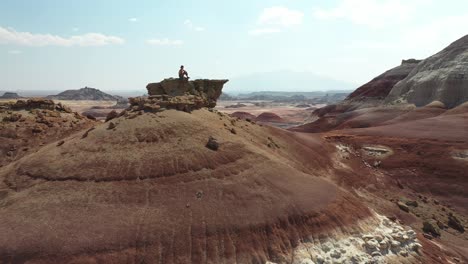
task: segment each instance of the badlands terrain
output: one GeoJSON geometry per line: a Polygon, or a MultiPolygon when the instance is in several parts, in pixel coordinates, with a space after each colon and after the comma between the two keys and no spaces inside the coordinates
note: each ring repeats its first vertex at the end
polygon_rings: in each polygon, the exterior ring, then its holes
{"type": "Polygon", "coordinates": [[[286,110],[253,111],[263,105],[217,104],[226,80],[198,80],[187,82],[171,79],[147,85],[148,96],[130,98],[122,111],[106,106],[106,116],[100,121],[80,113],[64,104],[46,99],[11,99],[0,104],[0,137],[2,161],[0,171],[0,263],[369,263],[468,263],[468,119],[467,86],[468,35],[426,60],[407,60],[351,93],[345,100],[324,106],[314,105],[295,107],[293,116],[304,115],[293,128],[286,110]]]}

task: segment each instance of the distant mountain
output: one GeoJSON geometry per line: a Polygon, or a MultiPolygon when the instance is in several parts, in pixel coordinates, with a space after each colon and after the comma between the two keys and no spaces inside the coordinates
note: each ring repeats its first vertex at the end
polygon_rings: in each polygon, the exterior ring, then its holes
{"type": "Polygon", "coordinates": [[[277,71],[276,72],[258,73],[235,78],[231,78],[229,83],[227,84],[224,92],[231,94],[248,93],[258,91],[294,91],[307,92],[318,91],[341,90],[353,90],[355,84],[337,80],[330,78],[307,72],[277,71]]]}
{"type": "Polygon", "coordinates": [[[63,100],[93,100],[116,101],[122,98],[118,96],[116,96],[110,95],[99,90],[94,88],[87,87],[76,90],[67,90],[63,92],[56,95],[51,95],[46,97],[50,99],[63,100]]]}
{"type": "Polygon", "coordinates": [[[338,94],[342,95],[344,94],[345,96],[352,92],[352,90],[344,90],[338,91],[324,91],[302,92],[296,92],[274,91],[263,91],[247,93],[238,94],[237,98],[241,99],[258,100],[277,100],[289,98],[290,99],[300,100],[304,100],[318,98],[326,96],[332,96],[338,94]]]}
{"type": "Polygon", "coordinates": [[[22,97],[17,94],[18,93],[9,92],[5,92],[1,97],[0,95],[0,99],[15,99],[20,98],[22,97]]]}

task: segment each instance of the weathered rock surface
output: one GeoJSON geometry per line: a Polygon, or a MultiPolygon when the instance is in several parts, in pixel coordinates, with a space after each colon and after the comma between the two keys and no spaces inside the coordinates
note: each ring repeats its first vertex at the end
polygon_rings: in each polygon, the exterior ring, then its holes
{"type": "Polygon", "coordinates": [[[425,220],[423,223],[423,231],[437,237],[441,235],[440,230],[440,229],[437,224],[437,221],[433,220],[425,220]]]}
{"type": "Polygon", "coordinates": [[[191,81],[168,78],[158,83],[151,83],[147,85],[148,94],[151,96],[167,96],[171,97],[192,95],[199,98],[195,99],[198,101],[203,101],[204,106],[212,108],[216,106],[216,100],[221,96],[223,85],[229,80],[213,80],[203,79],[191,81]]]}
{"type": "Polygon", "coordinates": [[[68,107],[60,103],[57,104],[53,101],[49,99],[37,98],[31,98],[33,99],[23,100],[18,100],[15,102],[0,103],[0,109],[9,110],[15,110],[17,111],[22,110],[41,109],[50,110],[54,110],[60,112],[72,113],[72,110],[68,107]]]}
{"type": "Polygon", "coordinates": [[[426,59],[417,65],[417,67],[403,80],[394,86],[385,100],[388,103],[411,103],[417,106],[423,106],[435,101],[439,101],[445,104],[446,107],[451,108],[455,107],[467,101],[468,101],[468,35],[456,41],[440,52],[426,59]]]}
{"type": "Polygon", "coordinates": [[[60,103],[56,104],[51,100],[45,99],[30,99],[28,100],[19,100],[15,102],[0,103],[0,167],[19,159],[24,156],[37,150],[42,144],[52,142],[69,135],[75,132],[93,125],[93,122],[76,113],[74,113],[67,107],[60,103]]]}
{"type": "Polygon", "coordinates": [[[216,102],[221,94],[223,86],[228,80],[200,80],[190,81],[175,79],[166,79],[158,83],[151,83],[147,85],[149,97],[141,97],[129,98],[130,107],[126,111],[135,111],[158,112],[168,109],[173,109],[188,112],[205,107],[212,108],[216,106],[216,102]]]}
{"type": "Polygon", "coordinates": [[[448,225],[452,228],[462,233],[466,230],[458,218],[452,214],[450,214],[448,218],[448,225]]]}
{"type": "Polygon", "coordinates": [[[416,236],[416,232],[409,228],[405,228],[380,215],[376,215],[376,223],[371,221],[362,223],[362,230],[360,234],[354,234],[352,237],[336,233],[334,238],[324,239],[302,243],[297,247],[293,255],[293,261],[287,263],[317,263],[319,264],[332,263],[415,263],[420,262],[414,259],[422,254],[421,250],[422,246],[416,236]]]}

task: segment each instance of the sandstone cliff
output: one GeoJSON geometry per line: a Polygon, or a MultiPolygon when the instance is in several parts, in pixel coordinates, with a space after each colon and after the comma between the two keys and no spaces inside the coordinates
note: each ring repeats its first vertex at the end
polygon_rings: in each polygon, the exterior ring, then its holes
{"type": "Polygon", "coordinates": [[[205,107],[212,108],[216,106],[216,101],[221,95],[223,86],[229,80],[206,80],[208,79],[189,81],[170,78],[157,83],[151,83],[147,85],[149,97],[141,97],[129,98],[130,107],[126,110],[131,111],[140,111],[140,110],[152,112],[162,111],[168,109],[174,109],[188,112],[205,107]]]}

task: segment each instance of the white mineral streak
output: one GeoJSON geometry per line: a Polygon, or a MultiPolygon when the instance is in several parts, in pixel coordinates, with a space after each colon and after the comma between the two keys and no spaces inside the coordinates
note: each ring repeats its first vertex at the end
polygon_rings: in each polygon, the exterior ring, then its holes
{"type": "MultiPolygon", "coordinates": [[[[419,255],[421,246],[416,237],[416,232],[408,227],[404,227],[391,221],[384,216],[376,215],[378,223],[370,228],[366,227],[367,232],[344,236],[337,238],[329,238],[325,240],[301,243],[294,251],[293,256],[293,264],[352,263],[386,263],[390,262],[395,263],[398,259],[415,257],[419,255]]],[[[275,264],[272,262],[266,262],[270,264],[275,264]]]]}

